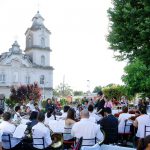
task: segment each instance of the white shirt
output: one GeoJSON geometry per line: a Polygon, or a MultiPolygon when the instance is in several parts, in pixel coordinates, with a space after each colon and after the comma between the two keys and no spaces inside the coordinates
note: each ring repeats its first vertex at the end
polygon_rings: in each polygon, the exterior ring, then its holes
{"type": "Polygon", "coordinates": [[[49,124],[50,119],[51,120],[55,120],[54,116],[52,114],[52,116],[48,118],[47,116],[47,112],[45,115],[45,119],[44,124],[50,125],[49,124]]]}
{"type": "Polygon", "coordinates": [[[67,112],[65,112],[59,117],[64,120],[64,118],[65,120],[67,116],[67,112]]]}
{"type": "Polygon", "coordinates": [[[36,110],[35,109],[34,105],[29,102],[26,106],[30,107],[30,110],[32,111],[36,110]]]}
{"type": "MultiPolygon", "coordinates": [[[[135,116],[132,114],[127,113],[124,113],[120,114],[118,119],[119,123],[118,128],[118,133],[124,133],[125,124],[125,120],[129,119],[131,116],[135,116]]],[[[126,126],[125,133],[129,133],[130,131],[130,126],[126,126]]],[[[127,124],[129,124],[128,121],[127,124]]]]}
{"type": "Polygon", "coordinates": [[[22,119],[20,114],[17,112],[16,112],[13,119],[14,121],[21,120],[22,119]]]}
{"type": "MultiPolygon", "coordinates": [[[[73,125],[71,132],[72,136],[78,138],[78,139],[82,137],[84,138],[82,139],[92,139],[96,137],[96,138],[101,141],[105,138],[104,137],[101,131],[100,130],[100,126],[90,121],[89,120],[88,118],[84,118],[82,119],[78,122],[73,125]]],[[[85,145],[94,145],[95,143],[95,141],[93,140],[85,140],[85,141],[83,140],[82,144],[85,145]]]]}
{"type": "Polygon", "coordinates": [[[93,122],[97,123],[97,120],[98,122],[101,118],[93,112],[91,112],[93,113],[89,112],[89,120],[93,122]]]}
{"type": "MultiPolygon", "coordinates": [[[[0,125],[0,131],[1,129],[2,133],[6,133],[13,134],[16,128],[15,125],[14,125],[7,121],[3,121],[0,125]]],[[[16,146],[21,140],[16,138],[13,138],[12,136],[11,140],[11,144],[12,148],[16,146]]],[[[10,146],[8,142],[2,142],[2,146],[6,149],[10,149],[10,146]]]]}
{"type": "MultiPolygon", "coordinates": [[[[144,138],[145,130],[145,125],[150,126],[150,116],[145,114],[143,115],[142,115],[136,118],[136,119],[138,122],[138,127],[137,131],[136,136],[140,138],[144,138]]],[[[148,131],[147,134],[147,135],[150,134],[148,131]]],[[[149,132],[150,128],[147,129],[149,132]]]]}
{"type": "MultiPolygon", "coordinates": [[[[42,139],[33,139],[36,138],[44,138],[44,144],[46,149],[52,142],[50,135],[50,130],[42,123],[40,122],[38,123],[34,126],[33,125],[32,129],[33,143],[37,144],[42,144],[42,142],[43,144],[42,139]]],[[[43,146],[41,145],[35,145],[33,144],[33,147],[40,149],[43,149],[43,146]]]]}

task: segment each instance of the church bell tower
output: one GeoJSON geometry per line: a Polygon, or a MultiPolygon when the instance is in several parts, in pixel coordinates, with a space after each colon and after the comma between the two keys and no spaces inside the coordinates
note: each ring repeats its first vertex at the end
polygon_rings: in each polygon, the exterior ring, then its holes
{"type": "Polygon", "coordinates": [[[40,15],[39,10],[36,15],[33,17],[32,22],[32,26],[26,30],[28,31],[25,32],[26,40],[26,44],[25,53],[31,57],[33,64],[40,66],[50,66],[50,51],[51,53],[50,44],[49,40],[50,41],[49,37],[51,33],[44,25],[43,22],[44,22],[44,18],[40,15]]]}

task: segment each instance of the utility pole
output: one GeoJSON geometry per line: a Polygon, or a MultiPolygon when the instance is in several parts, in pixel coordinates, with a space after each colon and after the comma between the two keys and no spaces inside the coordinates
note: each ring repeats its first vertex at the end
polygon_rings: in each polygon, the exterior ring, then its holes
{"type": "Polygon", "coordinates": [[[65,76],[64,74],[63,78],[62,91],[62,95],[64,96],[65,84],[65,76]]]}

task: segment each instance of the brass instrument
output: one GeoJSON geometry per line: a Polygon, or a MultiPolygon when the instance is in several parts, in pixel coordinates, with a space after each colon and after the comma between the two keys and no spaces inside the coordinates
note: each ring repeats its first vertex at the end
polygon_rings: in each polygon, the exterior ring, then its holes
{"type": "Polygon", "coordinates": [[[50,126],[45,124],[45,126],[49,128],[50,132],[50,134],[52,141],[51,147],[54,148],[60,148],[63,144],[63,137],[62,133],[54,133],[50,127],[48,127],[50,126]]]}

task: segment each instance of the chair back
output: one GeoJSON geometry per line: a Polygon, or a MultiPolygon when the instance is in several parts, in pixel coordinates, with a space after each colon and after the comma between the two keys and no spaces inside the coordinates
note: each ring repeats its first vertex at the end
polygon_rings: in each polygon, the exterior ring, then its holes
{"type": "Polygon", "coordinates": [[[103,143],[108,144],[113,144],[118,143],[118,126],[113,128],[109,128],[103,127],[102,129],[104,132],[104,136],[105,138],[103,143]]]}
{"type": "MultiPolygon", "coordinates": [[[[97,140],[96,136],[95,138],[85,139],[82,138],[82,146],[92,146],[96,144],[97,140]]],[[[79,139],[78,138],[78,140],[79,140],[79,139]]]]}
{"type": "Polygon", "coordinates": [[[44,137],[40,138],[32,138],[33,140],[33,147],[38,145],[39,146],[43,147],[43,149],[45,149],[44,138],[44,137]]]}
{"type": "Polygon", "coordinates": [[[145,124],[145,130],[144,137],[147,137],[145,136],[150,135],[150,126],[146,126],[145,124]]]}
{"type": "Polygon", "coordinates": [[[127,120],[125,120],[124,133],[124,134],[127,133],[131,133],[131,128],[132,122],[130,122],[127,120]]]}
{"type": "Polygon", "coordinates": [[[2,147],[4,148],[11,149],[12,147],[11,142],[12,134],[8,133],[5,133],[5,131],[2,135],[2,147]]]}
{"type": "Polygon", "coordinates": [[[76,144],[72,150],[80,150],[82,145],[82,142],[83,138],[81,137],[76,144]]]}

